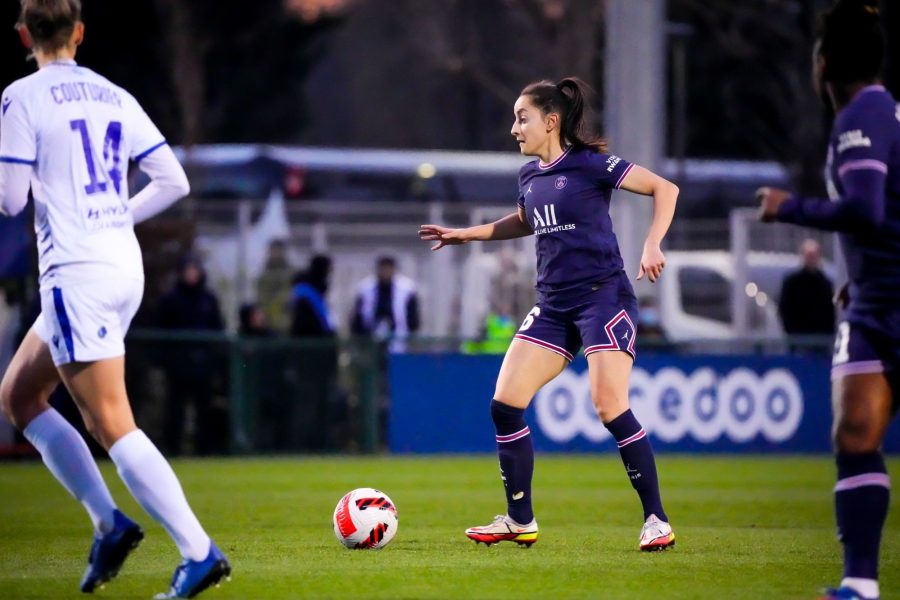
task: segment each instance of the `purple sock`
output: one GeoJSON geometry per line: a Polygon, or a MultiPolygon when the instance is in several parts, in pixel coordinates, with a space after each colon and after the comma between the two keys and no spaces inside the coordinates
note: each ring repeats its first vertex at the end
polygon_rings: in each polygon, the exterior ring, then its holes
{"type": "Polygon", "coordinates": [[[844,555],[844,577],[878,579],[878,558],[881,535],[889,506],[890,484],[882,454],[878,452],[855,454],[839,452],[836,456],[838,479],[834,489],[838,536],[843,545],[844,555]]]}
{"type": "Polygon", "coordinates": [[[524,409],[515,408],[492,399],[491,406],[491,416],[495,426],[500,467],[506,494],[508,507],[508,515],[517,522],[524,525],[530,523],[534,518],[531,499],[531,484],[534,467],[534,451],[529,429],[524,418],[524,409]]]}
{"type": "Polygon", "coordinates": [[[604,425],[616,440],[625,468],[633,487],[638,493],[643,506],[645,520],[652,514],[664,521],[668,521],[660,497],[657,473],[652,449],[645,432],[630,409],[604,425]]]}

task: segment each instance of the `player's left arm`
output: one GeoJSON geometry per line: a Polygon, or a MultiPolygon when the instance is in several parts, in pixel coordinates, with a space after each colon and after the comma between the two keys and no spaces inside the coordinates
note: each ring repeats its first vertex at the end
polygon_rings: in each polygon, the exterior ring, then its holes
{"type": "Polygon", "coordinates": [[[885,192],[890,150],[890,128],[885,126],[875,127],[859,118],[850,119],[843,125],[841,137],[848,136],[846,141],[840,141],[835,159],[837,173],[843,188],[843,194],[832,202],[824,199],[792,196],[786,191],[773,188],[762,188],[756,192],[761,204],[760,219],[764,221],[777,221],[839,232],[864,232],[877,230],[885,219],[885,192]]]}
{"type": "Polygon", "coordinates": [[[2,113],[0,113],[0,214],[14,216],[20,213],[27,204],[31,178],[36,160],[36,137],[30,122],[24,102],[8,87],[2,95],[2,113]]]}
{"type": "Polygon", "coordinates": [[[627,170],[618,188],[636,193],[653,197],[653,216],[644,245],[637,279],[641,279],[645,273],[651,282],[655,282],[660,276],[665,264],[665,258],[661,248],[661,243],[673,220],[679,189],[676,185],[662,177],[638,165],[633,165],[627,170]]]}
{"type": "Polygon", "coordinates": [[[189,193],[190,189],[187,177],[182,167],[171,149],[168,145],[162,145],[151,153],[140,159],[137,166],[151,178],[151,182],[129,200],[129,204],[135,224],[140,223],[164,211],[178,200],[189,193]]]}
{"type": "Polygon", "coordinates": [[[128,201],[136,225],[162,212],[189,193],[190,187],[184,170],[159,130],[133,97],[128,96],[128,100],[131,104],[131,120],[129,124],[132,141],[131,159],[135,161],[140,169],[152,179],[149,184],[128,201]]]}

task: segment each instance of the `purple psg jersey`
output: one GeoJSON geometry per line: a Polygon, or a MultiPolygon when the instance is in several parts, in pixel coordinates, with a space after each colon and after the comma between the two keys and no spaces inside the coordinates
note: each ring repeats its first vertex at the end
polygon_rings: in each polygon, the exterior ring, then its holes
{"type": "Polygon", "coordinates": [[[883,86],[869,86],[861,91],[838,115],[835,121],[829,144],[826,171],[826,181],[830,199],[834,201],[847,197],[847,177],[870,176],[875,185],[883,186],[883,193],[869,194],[867,198],[848,198],[852,202],[860,204],[860,208],[880,216],[880,225],[875,229],[865,226],[842,231],[840,237],[850,283],[851,312],[883,308],[897,308],[900,303],[900,106],[883,86]]]}
{"type": "Polygon", "coordinates": [[[614,155],[598,153],[590,149],[569,147],[556,161],[542,166],[538,160],[527,163],[520,169],[518,206],[524,209],[527,221],[534,232],[537,260],[537,291],[543,294],[566,291],[603,280],[624,268],[609,214],[611,191],[618,188],[633,165],[614,155]]]}

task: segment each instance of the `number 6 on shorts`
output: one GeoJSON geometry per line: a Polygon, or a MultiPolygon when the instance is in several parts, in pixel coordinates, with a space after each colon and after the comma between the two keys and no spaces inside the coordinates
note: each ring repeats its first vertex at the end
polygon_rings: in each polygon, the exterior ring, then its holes
{"type": "Polygon", "coordinates": [[[540,315],[541,310],[539,306],[535,306],[528,314],[524,320],[519,330],[520,331],[524,331],[530,328],[534,322],[535,318],[540,315]]]}

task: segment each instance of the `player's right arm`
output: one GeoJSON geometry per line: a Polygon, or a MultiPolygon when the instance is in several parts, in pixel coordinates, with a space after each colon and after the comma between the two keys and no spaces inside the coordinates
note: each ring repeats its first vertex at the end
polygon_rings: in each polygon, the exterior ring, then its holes
{"type": "Polygon", "coordinates": [[[458,245],[473,241],[506,240],[532,235],[532,231],[526,220],[524,209],[520,206],[516,213],[512,213],[492,223],[465,228],[454,229],[432,224],[420,225],[419,235],[420,239],[437,242],[431,249],[436,250],[448,245],[458,245]]]}
{"type": "Polygon", "coordinates": [[[0,156],[0,213],[9,216],[15,216],[23,210],[27,203],[31,177],[36,160],[36,136],[31,126],[25,104],[15,91],[8,88],[3,92],[0,104],[0,156]]]}
{"type": "Polygon", "coordinates": [[[434,251],[448,245],[458,245],[473,241],[505,240],[528,236],[533,233],[526,216],[524,183],[523,178],[529,169],[529,163],[520,168],[519,179],[519,192],[517,204],[517,211],[491,223],[465,228],[454,229],[432,224],[420,225],[419,235],[420,239],[437,242],[430,250],[434,251]]]}

